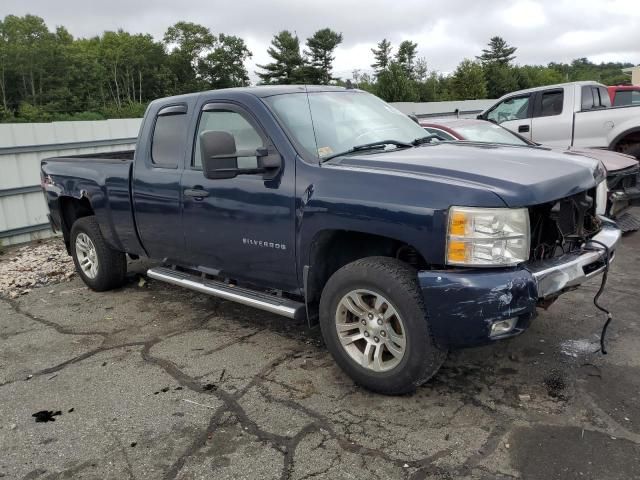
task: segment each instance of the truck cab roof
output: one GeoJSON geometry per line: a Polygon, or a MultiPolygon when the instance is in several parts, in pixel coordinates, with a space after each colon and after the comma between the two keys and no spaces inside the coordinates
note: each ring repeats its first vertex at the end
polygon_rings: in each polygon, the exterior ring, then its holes
{"type": "Polygon", "coordinates": [[[162,98],[152,102],[152,104],[162,103],[163,104],[192,100],[204,94],[232,98],[237,95],[244,94],[250,94],[262,98],[278,95],[309,92],[342,91],[348,90],[346,88],[337,86],[319,85],[259,85],[261,86],[238,87],[222,89],[204,91],[162,98]]]}

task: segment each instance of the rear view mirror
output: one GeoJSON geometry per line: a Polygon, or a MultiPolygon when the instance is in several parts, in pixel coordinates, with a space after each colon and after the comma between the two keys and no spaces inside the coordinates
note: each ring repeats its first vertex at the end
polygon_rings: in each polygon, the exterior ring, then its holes
{"type": "Polygon", "coordinates": [[[200,136],[200,144],[201,160],[204,176],[209,179],[223,179],[234,178],[238,173],[237,156],[235,139],[230,133],[222,131],[205,131],[200,136]]]}

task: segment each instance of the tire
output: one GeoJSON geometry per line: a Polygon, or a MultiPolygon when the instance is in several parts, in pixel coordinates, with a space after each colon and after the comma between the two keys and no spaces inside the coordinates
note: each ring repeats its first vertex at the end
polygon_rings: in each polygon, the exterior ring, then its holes
{"type": "Polygon", "coordinates": [[[122,286],[124,282],[127,267],[125,254],[109,247],[105,241],[94,215],[80,218],[73,223],[70,236],[70,247],[72,256],[77,272],[87,286],[96,291],[107,291],[122,286]],[[88,263],[94,265],[95,269],[87,268],[88,263]]]}
{"type": "Polygon", "coordinates": [[[419,289],[415,270],[401,261],[387,257],[369,257],[349,263],[333,274],[323,290],[320,303],[320,325],[325,344],[339,366],[358,384],[375,392],[391,395],[409,393],[427,381],[439,370],[446,358],[448,352],[438,347],[431,334],[421,293],[419,289]],[[350,342],[352,338],[358,339],[344,347],[342,342],[350,342]],[[380,306],[376,311],[375,306],[379,300],[380,306]],[[367,356],[367,344],[371,344],[367,356]]]}

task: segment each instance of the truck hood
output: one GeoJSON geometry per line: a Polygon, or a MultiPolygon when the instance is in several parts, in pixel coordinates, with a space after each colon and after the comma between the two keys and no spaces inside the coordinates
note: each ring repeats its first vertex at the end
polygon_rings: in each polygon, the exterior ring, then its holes
{"type": "Polygon", "coordinates": [[[573,156],[555,152],[542,148],[474,143],[443,142],[414,148],[372,153],[366,152],[336,158],[331,164],[379,171],[399,175],[418,175],[434,181],[481,186],[495,193],[510,207],[523,207],[553,201],[594,187],[604,176],[597,161],[581,156],[573,156]]]}
{"type": "Polygon", "coordinates": [[[554,149],[552,150],[567,154],[577,154],[597,160],[601,161],[609,173],[614,173],[619,170],[630,168],[638,165],[638,161],[632,156],[618,152],[608,150],[591,148],[581,148],[571,147],[568,149],[554,149]]]}

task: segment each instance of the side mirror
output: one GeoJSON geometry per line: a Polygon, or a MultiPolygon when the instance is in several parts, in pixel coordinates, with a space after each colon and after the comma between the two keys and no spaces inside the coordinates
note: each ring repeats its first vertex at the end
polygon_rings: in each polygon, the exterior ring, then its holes
{"type": "Polygon", "coordinates": [[[241,174],[264,174],[264,180],[270,180],[276,176],[282,165],[282,159],[278,152],[272,147],[260,147],[253,151],[237,151],[234,135],[224,131],[206,131],[200,134],[200,144],[201,160],[204,176],[209,179],[229,179],[241,174]],[[255,157],[257,161],[256,168],[238,168],[238,157],[255,157]]]}
{"type": "Polygon", "coordinates": [[[485,119],[483,114],[478,114],[476,117],[476,119],[480,120],[484,120],[485,119]]]}
{"type": "Polygon", "coordinates": [[[221,131],[206,131],[200,134],[200,144],[201,160],[204,176],[209,179],[223,179],[234,178],[238,173],[236,145],[234,137],[230,133],[221,131]]]}

